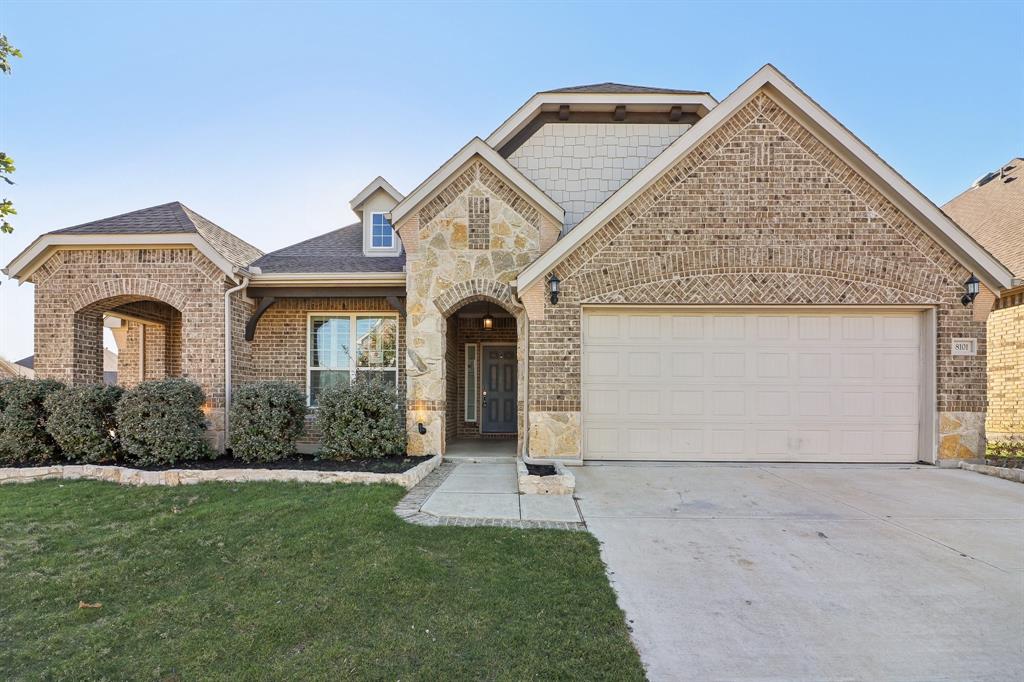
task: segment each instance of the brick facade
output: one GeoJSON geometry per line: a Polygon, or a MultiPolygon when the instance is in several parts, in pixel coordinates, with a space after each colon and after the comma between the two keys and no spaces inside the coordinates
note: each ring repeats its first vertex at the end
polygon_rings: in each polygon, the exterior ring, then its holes
{"type": "MultiPolygon", "coordinates": [[[[146,378],[177,374],[193,379],[204,389],[212,441],[217,448],[223,441],[224,376],[223,297],[229,285],[222,271],[197,251],[190,248],[107,248],[57,251],[30,277],[35,287],[35,376],[56,379],[73,384],[98,383],[102,381],[102,313],[120,309],[139,317],[151,316],[153,324],[148,327],[146,378]]],[[[125,371],[133,373],[137,380],[139,369],[128,360],[125,371]]],[[[137,346],[128,352],[137,356],[137,346]]]]}
{"type": "Polygon", "coordinates": [[[983,444],[981,421],[985,410],[985,328],[959,300],[969,272],[765,93],[758,94],[572,252],[556,269],[562,281],[560,302],[555,306],[545,299],[543,316],[530,317],[530,443],[532,456],[579,457],[581,305],[590,303],[679,304],[893,305],[906,304],[934,306],[937,311],[937,410],[946,417],[939,456],[974,456],[983,444]],[[978,356],[951,356],[952,337],[978,338],[978,356]]]}
{"type": "MultiPolygon", "coordinates": [[[[235,343],[237,348],[247,350],[249,370],[236,374],[234,384],[258,381],[283,381],[293,384],[306,394],[307,388],[308,320],[309,314],[342,313],[385,313],[397,316],[398,322],[398,395],[404,396],[406,388],[406,372],[402,359],[405,345],[405,319],[383,297],[347,298],[324,297],[320,298],[283,298],[267,309],[258,324],[252,342],[235,343]]],[[[307,419],[306,429],[299,441],[304,450],[312,449],[319,440],[312,412],[307,419]]]]}
{"type": "Polygon", "coordinates": [[[986,421],[987,437],[991,440],[999,440],[1013,437],[1024,438],[1024,303],[992,311],[988,319],[988,390],[989,402],[986,421]]]}

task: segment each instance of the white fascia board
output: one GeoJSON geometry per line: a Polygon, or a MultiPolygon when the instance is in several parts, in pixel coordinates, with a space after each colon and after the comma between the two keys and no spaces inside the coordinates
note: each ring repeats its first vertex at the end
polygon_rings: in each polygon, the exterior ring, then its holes
{"type": "Polygon", "coordinates": [[[365,286],[406,285],[406,274],[402,272],[377,273],[373,272],[355,272],[353,273],[277,273],[255,274],[250,275],[249,282],[250,286],[288,286],[292,285],[311,286],[365,286]]]}
{"type": "Polygon", "coordinates": [[[647,188],[682,157],[696,146],[763,87],[769,86],[792,106],[794,114],[805,119],[831,140],[830,148],[845,159],[854,161],[877,189],[907,211],[923,229],[935,238],[995,292],[1010,285],[1012,274],[922,194],[769,63],[759,70],[598,207],[542,256],[522,271],[517,279],[518,290],[522,291],[550,271],[627,203],[647,188]]]}
{"type": "Polygon", "coordinates": [[[708,93],[697,94],[611,93],[604,94],[582,93],[537,93],[485,139],[486,143],[495,149],[499,149],[521,130],[545,107],[562,105],[577,106],[594,105],[631,105],[696,106],[701,114],[705,114],[717,106],[717,101],[708,93]]]}
{"type": "Polygon", "coordinates": [[[357,212],[359,208],[376,190],[383,190],[393,198],[396,202],[401,202],[405,196],[392,186],[383,176],[378,176],[372,181],[350,201],[350,209],[357,212]]]}
{"type": "Polygon", "coordinates": [[[391,211],[391,222],[397,228],[400,222],[426,200],[452,176],[464,166],[475,156],[479,156],[520,190],[538,206],[556,220],[560,226],[564,224],[564,209],[494,150],[478,137],[475,137],[414,190],[391,211]]]}
{"type": "Polygon", "coordinates": [[[4,274],[23,282],[45,261],[44,257],[52,250],[68,250],[78,248],[130,248],[134,247],[153,248],[164,246],[192,246],[212,262],[230,278],[234,278],[237,268],[198,233],[151,233],[89,234],[49,233],[40,236],[35,240],[3,269],[4,274]]]}

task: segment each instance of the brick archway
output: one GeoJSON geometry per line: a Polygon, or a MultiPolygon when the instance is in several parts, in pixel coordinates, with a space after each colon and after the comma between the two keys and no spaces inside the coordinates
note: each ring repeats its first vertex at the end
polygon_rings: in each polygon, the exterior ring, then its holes
{"type": "Polygon", "coordinates": [[[521,309],[510,286],[493,280],[483,279],[471,279],[453,286],[435,299],[434,304],[444,317],[448,317],[460,308],[470,303],[481,301],[488,301],[499,305],[515,317],[521,309]]]}
{"type": "Polygon", "coordinates": [[[71,296],[70,301],[72,311],[79,312],[98,304],[106,305],[110,299],[121,299],[125,302],[132,300],[153,300],[168,304],[180,312],[184,312],[187,302],[185,295],[178,290],[160,281],[149,279],[118,278],[104,281],[90,286],[71,296]]]}

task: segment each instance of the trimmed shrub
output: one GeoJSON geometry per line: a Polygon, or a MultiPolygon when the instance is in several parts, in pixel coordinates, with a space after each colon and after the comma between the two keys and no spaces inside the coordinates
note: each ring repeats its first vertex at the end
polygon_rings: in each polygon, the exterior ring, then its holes
{"type": "Polygon", "coordinates": [[[267,462],[279,460],[294,453],[296,440],[302,431],[306,412],[306,401],[303,392],[293,385],[285,382],[262,382],[239,387],[234,393],[230,413],[230,443],[233,457],[249,462],[267,462]]]}
{"type": "Polygon", "coordinates": [[[124,454],[130,463],[145,466],[160,466],[209,457],[212,453],[204,434],[206,426],[202,407],[205,399],[201,388],[193,382],[181,377],[144,382],[125,392],[116,408],[117,428],[124,454]]]}
{"type": "Polygon", "coordinates": [[[329,459],[369,459],[404,454],[406,445],[405,414],[394,387],[375,377],[357,373],[357,380],[348,385],[333,387],[320,394],[318,402],[317,422],[322,432],[322,447],[319,457],[329,459]]]}
{"type": "Polygon", "coordinates": [[[64,458],[71,461],[90,464],[113,462],[119,457],[120,449],[116,428],[116,408],[124,390],[116,386],[90,385],[65,388],[50,394],[45,401],[47,420],[46,428],[61,449],[64,458]]]}
{"type": "Polygon", "coordinates": [[[1024,437],[1018,436],[1009,436],[1004,439],[992,440],[987,442],[986,447],[986,456],[992,458],[1024,458],[1024,437]]]}
{"type": "Polygon", "coordinates": [[[62,384],[52,380],[32,380],[19,378],[17,379],[0,381],[0,465],[6,466],[44,464],[57,459],[60,447],[47,431],[47,418],[45,403],[47,397],[62,388],[62,384]]]}

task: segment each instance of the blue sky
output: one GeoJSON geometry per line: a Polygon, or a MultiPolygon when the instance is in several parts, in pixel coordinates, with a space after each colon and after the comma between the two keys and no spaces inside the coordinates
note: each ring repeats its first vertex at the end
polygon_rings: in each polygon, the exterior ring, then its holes
{"type": "MultiPolygon", "coordinates": [[[[208,3],[23,3],[6,0],[0,5],[0,28],[26,55],[0,83],[0,147],[17,161],[17,186],[6,192],[18,208],[14,235],[0,236],[0,261],[5,264],[41,232],[177,199],[267,252],[353,221],[347,201],[378,173],[407,193],[474,135],[486,136],[536,90],[605,81],[708,90],[720,100],[765,62],[772,62],[940,206],[982,174],[1024,150],[1024,3],[525,3],[503,4],[208,3]]],[[[5,280],[0,287],[0,355],[14,359],[32,353],[32,287],[5,280]]]]}

